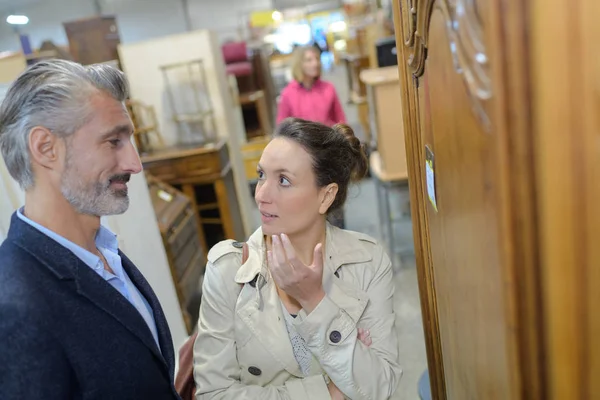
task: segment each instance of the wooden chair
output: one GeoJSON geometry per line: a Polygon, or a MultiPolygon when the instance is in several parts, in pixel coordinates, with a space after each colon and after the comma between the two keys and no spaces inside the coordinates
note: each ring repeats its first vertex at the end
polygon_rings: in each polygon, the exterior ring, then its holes
{"type": "Polygon", "coordinates": [[[155,111],[153,106],[143,104],[142,102],[130,99],[126,103],[126,105],[134,126],[134,140],[140,154],[146,153],[151,151],[157,147],[164,147],[164,142],[159,130],[155,111]]]}

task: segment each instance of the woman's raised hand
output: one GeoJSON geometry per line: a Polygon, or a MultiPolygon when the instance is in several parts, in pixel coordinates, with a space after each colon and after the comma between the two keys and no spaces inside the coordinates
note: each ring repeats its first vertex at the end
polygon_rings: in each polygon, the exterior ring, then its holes
{"type": "Polygon", "coordinates": [[[267,259],[269,268],[272,276],[277,286],[299,302],[304,311],[308,314],[314,310],[324,297],[325,293],[322,286],[323,268],[323,255],[322,244],[317,244],[314,250],[313,263],[307,266],[298,258],[294,249],[286,234],[272,235],[272,250],[267,252],[267,259]]]}

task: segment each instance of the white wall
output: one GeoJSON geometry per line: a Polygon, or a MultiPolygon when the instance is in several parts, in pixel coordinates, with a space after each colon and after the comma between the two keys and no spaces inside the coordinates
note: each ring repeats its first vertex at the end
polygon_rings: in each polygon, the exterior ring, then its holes
{"type": "MultiPolygon", "coordinates": [[[[38,47],[42,41],[49,39],[58,45],[64,45],[68,43],[62,24],[63,22],[91,16],[96,13],[92,0],[43,0],[39,3],[22,6],[15,5],[11,10],[0,10],[0,52],[9,50],[15,51],[20,49],[20,45],[12,27],[4,22],[10,12],[22,13],[30,17],[30,23],[22,28],[22,32],[29,35],[33,47],[38,47]]],[[[101,0],[103,14],[116,14],[122,43],[129,43],[187,31],[182,0],[101,0]]],[[[216,33],[218,40],[235,38],[241,24],[245,23],[243,17],[253,10],[271,9],[272,0],[188,0],[192,30],[209,29],[216,33]]],[[[15,4],[20,0],[14,0],[15,4]]]]}
{"type": "Polygon", "coordinates": [[[189,10],[192,23],[193,29],[208,29],[215,32],[218,40],[236,39],[238,31],[247,24],[247,17],[252,11],[261,10],[268,10],[272,8],[272,0],[189,0],[189,10]]]}
{"type": "MultiPolygon", "coordinates": [[[[0,243],[3,241],[7,234],[9,228],[11,215],[19,206],[23,204],[24,196],[18,185],[11,177],[1,157],[0,158],[0,243]]],[[[8,89],[8,85],[0,84],[0,103],[8,89]]]]}
{"type": "Polygon", "coordinates": [[[30,36],[32,46],[37,47],[45,40],[51,40],[60,45],[66,45],[68,42],[62,24],[63,21],[72,20],[86,17],[94,14],[94,8],[91,0],[46,0],[36,3],[24,6],[18,6],[18,0],[14,0],[15,5],[10,10],[0,11],[0,51],[15,51],[20,49],[20,43],[11,26],[6,23],[6,16],[12,12],[26,14],[30,20],[29,24],[19,28],[21,32],[30,36]]]}
{"type": "MultiPolygon", "coordinates": [[[[181,33],[186,31],[183,6],[181,0],[102,0],[102,12],[107,15],[116,15],[122,43],[128,43],[160,37],[172,34],[181,33]]],[[[53,1],[66,1],[64,0],[50,0],[53,1]]]]}
{"type": "Polygon", "coordinates": [[[23,204],[24,199],[24,195],[18,186],[18,185],[10,176],[3,161],[0,159],[0,244],[7,235],[10,224],[10,220],[13,212],[21,205],[23,204]]]}

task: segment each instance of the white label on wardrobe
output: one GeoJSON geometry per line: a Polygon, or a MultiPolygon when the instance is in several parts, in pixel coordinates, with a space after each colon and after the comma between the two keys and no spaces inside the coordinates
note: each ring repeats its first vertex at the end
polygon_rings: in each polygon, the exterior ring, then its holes
{"type": "Polygon", "coordinates": [[[434,159],[433,153],[429,147],[430,146],[426,146],[426,182],[428,197],[432,205],[436,212],[438,211],[436,198],[435,185],[434,159]]]}

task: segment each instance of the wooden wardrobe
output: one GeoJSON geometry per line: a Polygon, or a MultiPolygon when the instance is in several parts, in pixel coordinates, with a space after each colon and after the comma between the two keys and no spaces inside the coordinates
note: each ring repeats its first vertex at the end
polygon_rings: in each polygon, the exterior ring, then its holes
{"type": "Polygon", "coordinates": [[[600,0],[393,0],[397,40],[403,109],[420,292],[433,399],[465,400],[600,399],[600,0]]]}

